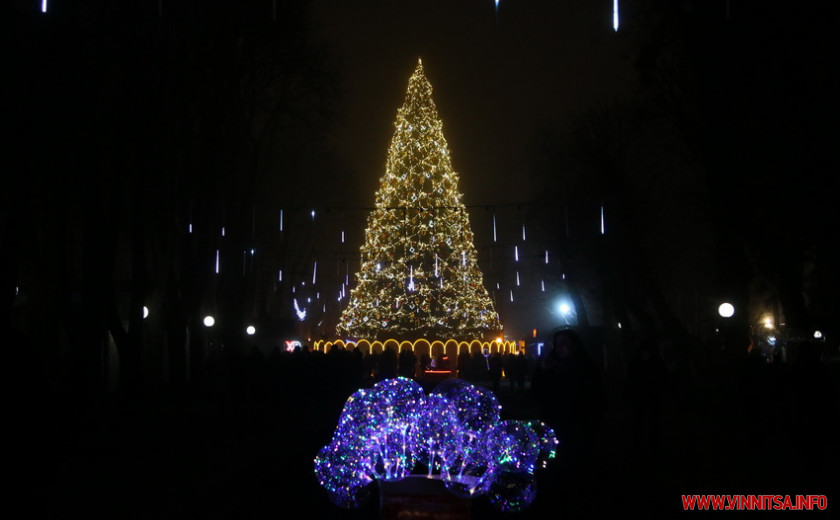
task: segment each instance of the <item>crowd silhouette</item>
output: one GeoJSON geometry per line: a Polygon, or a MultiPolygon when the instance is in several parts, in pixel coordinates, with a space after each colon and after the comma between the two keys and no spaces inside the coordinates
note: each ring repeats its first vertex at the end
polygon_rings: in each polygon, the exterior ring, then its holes
{"type": "MultiPolygon", "coordinates": [[[[679,494],[718,491],[728,493],[768,492],[826,494],[832,502],[831,477],[838,461],[838,361],[831,351],[811,343],[789,344],[787,355],[768,358],[755,350],[743,356],[729,355],[705,343],[706,358],[679,365],[653,334],[626,343],[623,370],[612,377],[587,344],[572,330],[558,331],[539,356],[474,352],[449,357],[389,349],[371,354],[352,348],[333,348],[325,353],[302,346],[290,351],[276,347],[220,348],[205,361],[187,389],[164,391],[133,403],[102,400],[96,402],[50,378],[48,371],[20,371],[32,377],[18,386],[31,388],[31,398],[22,406],[23,446],[38,467],[25,466],[20,474],[46,518],[82,512],[121,511],[123,517],[199,516],[221,506],[249,517],[261,517],[263,510],[277,511],[266,490],[282,488],[285,496],[317,505],[325,515],[338,514],[311,477],[312,458],[329,440],[348,395],[381,380],[398,376],[414,378],[429,391],[440,379],[426,379],[448,368],[448,374],[494,390],[503,406],[503,418],[540,419],[554,429],[560,441],[556,459],[537,475],[541,491],[533,505],[519,517],[542,518],[556,510],[572,518],[633,507],[664,514],[680,509],[679,494]],[[144,498],[157,497],[136,512],[125,511],[125,505],[144,498]],[[65,485],[44,484],[44,473],[65,485]],[[166,514],[149,510],[157,502],[166,514]]],[[[494,518],[486,502],[476,501],[476,516],[494,518]]],[[[22,366],[38,367],[38,358],[21,359],[22,366]]],[[[15,343],[25,347],[25,337],[15,343]]]]}

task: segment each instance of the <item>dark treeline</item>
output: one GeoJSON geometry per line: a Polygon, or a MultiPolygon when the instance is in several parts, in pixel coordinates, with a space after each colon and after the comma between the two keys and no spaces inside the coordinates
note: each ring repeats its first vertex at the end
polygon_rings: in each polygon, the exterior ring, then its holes
{"type": "Polygon", "coordinates": [[[835,116],[837,83],[828,65],[834,44],[830,27],[837,7],[831,2],[771,3],[750,0],[688,1],[649,0],[622,4],[622,28],[615,37],[626,43],[639,83],[623,97],[580,108],[568,121],[547,121],[534,138],[536,168],[544,174],[546,219],[554,222],[570,293],[581,298],[580,306],[597,307],[605,325],[622,324],[621,336],[666,335],[677,349],[686,348],[718,328],[726,345],[744,355],[762,314],[770,314],[794,337],[810,337],[816,329],[836,337],[837,249],[830,244],[838,233],[837,177],[830,167],[831,122],[835,116]],[[722,324],[714,312],[721,301],[730,301],[738,311],[722,324]],[[606,234],[600,237],[596,218],[601,204],[605,208],[606,234]]]}
{"type": "Polygon", "coordinates": [[[273,237],[275,218],[256,214],[268,202],[286,201],[300,194],[305,152],[329,129],[337,70],[325,48],[314,42],[304,1],[253,2],[93,2],[50,2],[48,14],[40,14],[38,2],[10,2],[3,11],[8,38],[7,167],[11,177],[3,191],[2,278],[3,291],[2,322],[26,333],[46,370],[65,371],[77,390],[95,395],[103,391],[103,356],[111,342],[119,353],[119,391],[134,395],[163,382],[183,386],[204,357],[203,313],[220,313],[228,317],[215,328],[220,339],[230,344],[241,335],[244,321],[278,312],[272,286],[281,247],[273,237]],[[259,264],[244,257],[242,252],[259,248],[259,264]],[[143,324],[143,306],[153,315],[143,324]],[[222,270],[214,273],[217,250],[222,270]]]}

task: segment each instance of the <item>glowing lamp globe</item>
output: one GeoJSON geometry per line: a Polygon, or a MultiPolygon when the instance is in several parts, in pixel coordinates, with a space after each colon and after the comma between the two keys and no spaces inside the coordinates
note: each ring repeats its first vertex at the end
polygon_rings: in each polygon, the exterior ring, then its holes
{"type": "Polygon", "coordinates": [[[718,308],[718,312],[721,317],[728,318],[733,317],[735,310],[732,304],[726,302],[721,304],[718,308]]]}
{"type": "Polygon", "coordinates": [[[256,330],[256,329],[253,325],[249,325],[246,329],[246,333],[250,336],[252,336],[255,334],[256,330]]]}
{"type": "Polygon", "coordinates": [[[143,319],[145,319],[147,318],[149,314],[149,310],[148,307],[144,306],[143,305],[142,311],[143,315],[143,319]]]}
{"type": "Polygon", "coordinates": [[[210,327],[214,326],[215,322],[215,320],[213,316],[208,315],[204,317],[203,322],[204,326],[209,328],[210,327]]]}

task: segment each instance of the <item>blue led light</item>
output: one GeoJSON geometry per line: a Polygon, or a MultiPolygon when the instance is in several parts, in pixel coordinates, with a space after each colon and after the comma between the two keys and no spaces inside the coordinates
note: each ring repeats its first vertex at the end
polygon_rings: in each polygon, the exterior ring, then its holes
{"type": "Polygon", "coordinates": [[[495,395],[487,389],[458,379],[445,380],[427,396],[419,384],[407,377],[382,380],[371,388],[357,390],[346,401],[330,444],[322,448],[314,460],[314,471],[319,483],[326,489],[330,500],[338,506],[347,509],[358,508],[371,498],[376,480],[395,481],[410,476],[418,465],[429,477],[442,479],[449,491],[465,498],[486,494],[493,505],[501,511],[519,511],[533,502],[536,492],[535,470],[554,458],[557,439],[552,429],[540,421],[500,420],[501,407],[495,395]]]}

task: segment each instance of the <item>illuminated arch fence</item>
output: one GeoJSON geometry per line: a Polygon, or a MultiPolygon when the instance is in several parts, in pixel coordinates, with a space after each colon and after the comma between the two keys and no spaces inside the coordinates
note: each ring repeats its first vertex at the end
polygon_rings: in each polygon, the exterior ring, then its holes
{"type": "Polygon", "coordinates": [[[401,342],[393,339],[371,341],[363,339],[357,341],[331,340],[318,340],[313,343],[313,350],[326,353],[334,347],[345,349],[351,349],[357,347],[365,354],[379,353],[392,346],[398,353],[407,348],[416,353],[427,353],[431,356],[441,353],[445,355],[459,355],[464,351],[470,353],[479,352],[500,353],[504,354],[509,353],[513,354],[517,352],[517,344],[513,341],[481,341],[476,339],[471,341],[458,341],[451,339],[444,342],[439,340],[430,341],[422,338],[412,341],[405,340],[401,342]]]}

